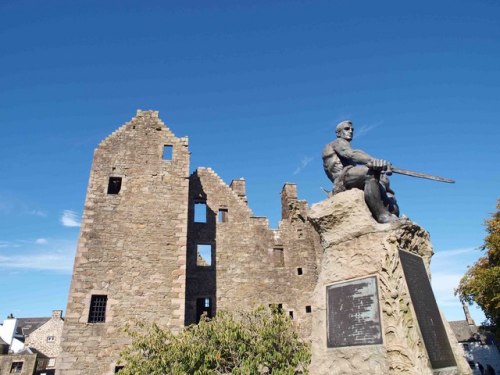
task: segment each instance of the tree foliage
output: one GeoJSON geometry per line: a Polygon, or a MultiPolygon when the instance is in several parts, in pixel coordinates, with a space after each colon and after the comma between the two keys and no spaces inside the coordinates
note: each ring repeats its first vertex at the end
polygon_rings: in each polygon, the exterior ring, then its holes
{"type": "Polygon", "coordinates": [[[126,330],[132,337],[132,344],[121,353],[121,362],[126,366],[119,372],[124,375],[187,374],[199,375],[218,374],[306,374],[310,358],[309,345],[301,341],[290,318],[276,308],[260,307],[250,312],[237,313],[218,312],[216,317],[211,320],[205,318],[197,325],[189,326],[177,335],[154,324],[150,326],[139,324],[133,328],[129,326],[126,330]]]}
{"type": "Polygon", "coordinates": [[[466,273],[462,278],[455,294],[458,294],[461,300],[471,303],[474,302],[478,304],[484,312],[489,323],[500,326],[500,198],[497,203],[497,212],[492,215],[492,218],[486,221],[487,234],[482,250],[487,253],[479,259],[466,273]]]}

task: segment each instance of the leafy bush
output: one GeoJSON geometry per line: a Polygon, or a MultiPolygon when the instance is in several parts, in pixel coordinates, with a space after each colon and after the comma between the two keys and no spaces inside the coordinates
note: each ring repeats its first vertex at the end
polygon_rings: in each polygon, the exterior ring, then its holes
{"type": "Polygon", "coordinates": [[[198,325],[189,326],[180,333],[175,334],[154,324],[148,327],[141,323],[135,327],[126,329],[133,339],[133,343],[121,353],[121,361],[126,367],[119,374],[141,375],[188,374],[198,375],[218,374],[307,374],[307,366],[310,361],[310,352],[309,345],[301,341],[289,317],[275,307],[269,308],[260,307],[250,312],[233,313],[218,312],[216,317],[211,320],[203,317],[198,325]]]}

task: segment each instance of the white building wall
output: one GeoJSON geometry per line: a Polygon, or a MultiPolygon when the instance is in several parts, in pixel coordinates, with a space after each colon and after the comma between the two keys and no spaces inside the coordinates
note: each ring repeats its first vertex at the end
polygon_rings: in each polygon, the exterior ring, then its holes
{"type": "Polygon", "coordinates": [[[2,325],[0,325],[0,336],[6,343],[10,344],[10,350],[15,353],[16,353],[24,349],[24,343],[13,337],[16,330],[17,324],[17,318],[9,319],[5,319],[2,325]]]}

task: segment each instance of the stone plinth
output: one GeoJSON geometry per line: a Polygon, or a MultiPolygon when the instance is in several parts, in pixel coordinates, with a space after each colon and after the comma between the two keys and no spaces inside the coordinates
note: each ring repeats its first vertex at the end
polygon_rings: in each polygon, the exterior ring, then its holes
{"type": "MultiPolygon", "coordinates": [[[[430,259],[433,253],[428,233],[422,228],[408,219],[402,219],[394,223],[380,224],[373,219],[364,201],[362,190],[353,189],[334,196],[313,206],[309,213],[309,219],[321,237],[323,252],[317,285],[314,292],[313,301],[312,362],[310,368],[311,374],[471,374],[470,370],[444,317],[440,324],[442,336],[431,345],[428,337],[438,337],[425,326],[420,327],[409,290],[408,282],[403,270],[399,254],[401,250],[422,258],[413,257],[420,263],[423,274],[429,275],[430,259]],[[423,339],[422,331],[427,333],[427,342],[423,339]],[[446,363],[444,368],[436,363],[446,363]],[[350,327],[346,322],[354,322],[350,327]]],[[[437,308],[436,315],[426,321],[440,321],[437,308]]],[[[424,276],[423,284],[428,283],[424,276]]]]}

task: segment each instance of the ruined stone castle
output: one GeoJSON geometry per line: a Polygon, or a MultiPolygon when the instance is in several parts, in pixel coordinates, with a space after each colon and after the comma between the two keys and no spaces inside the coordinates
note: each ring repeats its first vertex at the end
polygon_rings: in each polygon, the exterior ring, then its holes
{"type": "Polygon", "coordinates": [[[220,310],[248,309],[259,304],[277,304],[293,318],[305,338],[311,331],[311,298],[317,279],[321,248],[317,234],[307,221],[307,202],[298,199],[296,185],[287,183],[281,191],[282,217],[278,229],[270,229],[267,218],[254,216],[247,203],[244,179],[233,180],[228,186],[211,168],[199,168],[190,174],[190,154],[187,138],[179,138],[160,120],[156,111],[138,111],[136,116],[100,143],[95,152],[88,186],[68,302],[62,341],[62,353],[57,362],[58,374],[111,374],[116,372],[119,353],[130,340],[122,330],[125,324],[135,319],[151,322],[176,330],[198,321],[203,312],[211,316],[220,310]]]}

